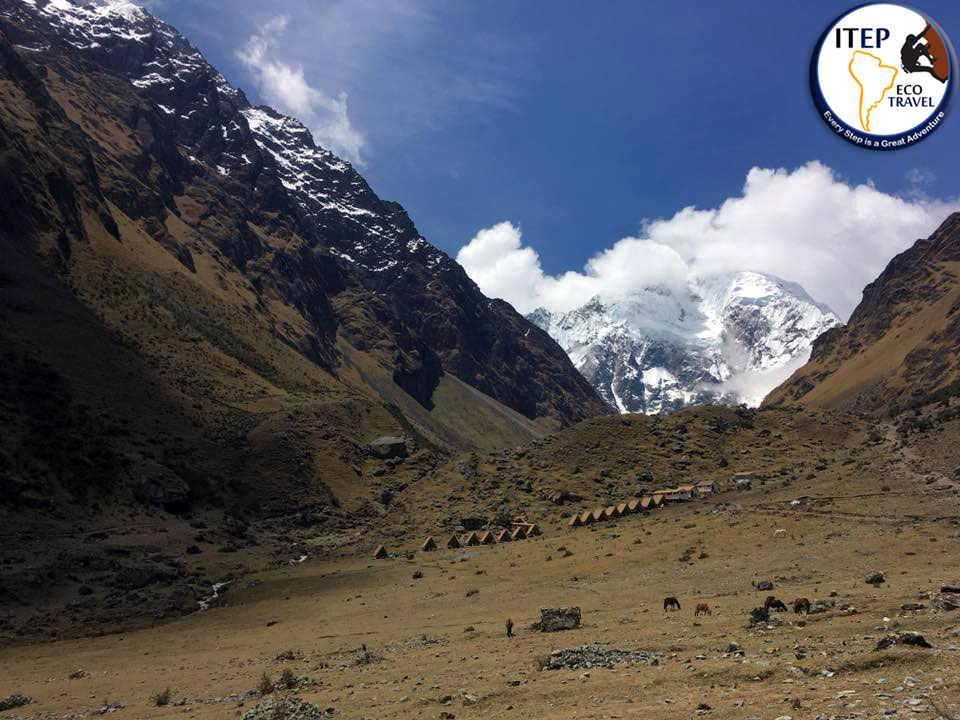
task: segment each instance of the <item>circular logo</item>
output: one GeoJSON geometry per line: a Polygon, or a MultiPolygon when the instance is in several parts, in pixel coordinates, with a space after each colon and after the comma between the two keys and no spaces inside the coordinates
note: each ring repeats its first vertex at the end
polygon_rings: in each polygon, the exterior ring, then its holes
{"type": "Polygon", "coordinates": [[[858,146],[876,150],[892,150],[910,146],[924,139],[941,126],[957,92],[957,58],[949,39],[934,20],[917,9],[896,3],[878,2],[853,8],[835,20],[821,36],[811,59],[810,80],[813,97],[822,118],[838,136],[858,146]]]}

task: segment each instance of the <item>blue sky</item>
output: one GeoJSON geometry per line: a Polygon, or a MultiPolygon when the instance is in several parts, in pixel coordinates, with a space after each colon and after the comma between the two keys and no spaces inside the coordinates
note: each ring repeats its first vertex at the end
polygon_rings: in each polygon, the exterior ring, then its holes
{"type": "MultiPolygon", "coordinates": [[[[522,244],[535,250],[542,270],[551,275],[578,268],[621,238],[638,234],[645,219],[669,217],[686,206],[713,208],[741,192],[751,167],[796,169],[815,159],[832,169],[837,179],[852,186],[871,181],[884,194],[956,199],[960,177],[960,108],[929,139],[909,149],[883,153],[860,150],[834,137],[816,114],[806,82],[811,51],[820,33],[833,18],[854,4],[849,2],[603,3],[591,9],[584,2],[473,2],[410,0],[279,0],[268,5],[249,0],[231,1],[229,13],[217,0],[153,0],[151,10],[186,34],[234,85],[242,87],[253,101],[276,100],[243,53],[252,37],[265,37],[263,29],[282,15],[287,24],[274,27],[268,50],[275,64],[301,71],[319,109],[313,127],[329,112],[349,124],[351,154],[360,158],[359,168],[380,196],[402,202],[427,240],[453,255],[481,229],[509,219],[522,233],[522,244]]],[[[956,43],[960,40],[960,2],[930,0],[918,6],[936,19],[956,43]]]]}

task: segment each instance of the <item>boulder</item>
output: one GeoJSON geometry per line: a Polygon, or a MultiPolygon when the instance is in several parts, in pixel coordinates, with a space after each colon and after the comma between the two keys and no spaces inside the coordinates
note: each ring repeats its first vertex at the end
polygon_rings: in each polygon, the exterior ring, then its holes
{"type": "Polygon", "coordinates": [[[581,496],[571,493],[563,488],[559,490],[555,490],[547,494],[546,499],[552,503],[558,505],[562,505],[566,502],[579,502],[582,500],[581,496]]]}
{"type": "Polygon", "coordinates": [[[406,443],[404,438],[393,436],[382,436],[372,441],[367,447],[369,453],[381,459],[396,458],[401,458],[406,457],[407,453],[406,443]]]}
{"type": "Polygon", "coordinates": [[[890,634],[879,640],[875,649],[877,651],[886,649],[897,644],[902,644],[916,646],[929,649],[933,647],[921,634],[914,632],[902,632],[900,633],[890,634]]]}
{"type": "Polygon", "coordinates": [[[549,632],[574,629],[580,626],[581,618],[581,612],[579,607],[563,607],[559,608],[540,608],[541,617],[538,626],[540,631],[545,632],[549,632]]]}
{"type": "Polygon", "coordinates": [[[929,600],[929,607],[931,611],[950,611],[960,609],[960,594],[950,593],[944,592],[931,596],[929,600]]]}
{"type": "Polygon", "coordinates": [[[772,581],[768,580],[762,580],[751,583],[756,591],[768,591],[773,589],[774,585],[772,581]]]}
{"type": "Polygon", "coordinates": [[[190,504],[190,488],[183,479],[164,465],[153,462],[145,462],[138,467],[134,475],[134,493],[140,500],[173,513],[182,512],[188,509],[190,504]]]}
{"type": "Polygon", "coordinates": [[[869,584],[874,585],[875,587],[885,582],[885,573],[878,571],[872,571],[867,573],[864,577],[864,581],[869,584]]]}

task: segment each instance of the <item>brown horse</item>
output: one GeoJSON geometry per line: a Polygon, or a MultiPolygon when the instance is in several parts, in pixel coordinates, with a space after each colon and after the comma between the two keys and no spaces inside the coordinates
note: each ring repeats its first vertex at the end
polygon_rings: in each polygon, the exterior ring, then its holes
{"type": "Polygon", "coordinates": [[[695,617],[699,616],[702,614],[708,615],[712,615],[710,607],[707,603],[700,603],[696,605],[695,612],[695,617]]]}
{"type": "Polygon", "coordinates": [[[777,599],[772,595],[767,597],[764,606],[767,611],[773,610],[779,612],[786,612],[787,608],[782,601],[777,599]]]}
{"type": "Polygon", "coordinates": [[[805,598],[798,598],[794,600],[793,607],[795,614],[810,614],[811,604],[809,599],[805,598]]]}
{"type": "Polygon", "coordinates": [[[676,597],[671,596],[664,599],[663,604],[664,612],[670,609],[681,610],[680,604],[676,597]]]}

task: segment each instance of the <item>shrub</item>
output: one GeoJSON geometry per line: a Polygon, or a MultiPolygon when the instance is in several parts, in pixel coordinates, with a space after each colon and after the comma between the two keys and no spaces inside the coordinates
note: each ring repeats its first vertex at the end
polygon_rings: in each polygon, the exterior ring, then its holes
{"type": "Polygon", "coordinates": [[[271,694],[274,690],[274,686],[272,680],[268,674],[264,671],[260,679],[257,689],[261,695],[266,695],[271,694]]]}
{"type": "Polygon", "coordinates": [[[295,687],[297,682],[297,677],[291,668],[284,668],[281,675],[280,684],[284,687],[289,689],[295,687]]]}
{"type": "Polygon", "coordinates": [[[168,705],[171,699],[171,690],[169,687],[154,695],[152,699],[155,706],[159,707],[168,705]]]}
{"type": "Polygon", "coordinates": [[[764,607],[757,607],[750,611],[750,620],[752,625],[756,625],[766,623],[769,619],[769,611],[764,607]]]}

